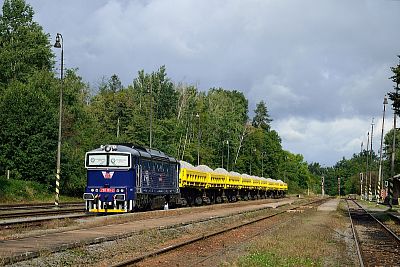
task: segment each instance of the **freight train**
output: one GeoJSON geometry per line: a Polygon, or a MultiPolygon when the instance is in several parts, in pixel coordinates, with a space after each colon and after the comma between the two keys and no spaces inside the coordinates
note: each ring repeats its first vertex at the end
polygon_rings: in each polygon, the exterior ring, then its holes
{"type": "Polygon", "coordinates": [[[85,160],[85,167],[87,171],[87,184],[83,197],[85,201],[86,211],[98,213],[127,212],[142,210],[156,209],[229,202],[233,202],[241,200],[260,199],[270,197],[283,197],[288,189],[287,184],[282,181],[231,172],[221,168],[213,170],[206,165],[193,166],[186,162],[177,160],[160,151],[129,144],[120,144],[118,145],[106,145],[86,153],[85,160]]]}

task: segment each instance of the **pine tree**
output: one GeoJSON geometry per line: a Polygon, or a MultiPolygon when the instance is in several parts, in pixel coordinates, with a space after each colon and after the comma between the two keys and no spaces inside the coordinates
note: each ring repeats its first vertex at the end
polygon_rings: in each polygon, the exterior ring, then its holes
{"type": "MultiPolygon", "coordinates": [[[[399,92],[400,76],[400,64],[399,64],[395,67],[391,67],[391,69],[394,75],[391,77],[389,78],[397,85],[394,87],[395,91],[394,92],[390,92],[388,93],[390,100],[392,100],[393,103],[392,104],[394,110],[397,115],[400,115],[400,96],[398,90],[399,92]]],[[[398,57],[399,57],[400,60],[400,54],[398,57]]]]}
{"type": "Polygon", "coordinates": [[[270,130],[270,124],[272,121],[272,120],[269,115],[268,112],[266,105],[264,101],[260,101],[256,106],[255,115],[252,122],[253,127],[260,128],[261,128],[268,131],[270,130]]]}

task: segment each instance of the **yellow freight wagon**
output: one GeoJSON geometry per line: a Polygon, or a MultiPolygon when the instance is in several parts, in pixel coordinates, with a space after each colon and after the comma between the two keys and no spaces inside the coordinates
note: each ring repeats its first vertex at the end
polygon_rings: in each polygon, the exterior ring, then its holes
{"type": "Polygon", "coordinates": [[[199,172],[198,167],[195,167],[188,163],[181,160],[180,165],[181,163],[180,175],[179,186],[182,187],[205,187],[208,183],[208,176],[209,176],[207,172],[200,171],[199,172]]]}
{"type": "Polygon", "coordinates": [[[205,165],[194,166],[181,160],[180,165],[180,177],[179,182],[181,198],[182,203],[186,203],[189,205],[199,205],[215,203],[230,202],[234,202],[238,200],[244,200],[257,199],[271,197],[280,197],[284,196],[287,189],[287,184],[270,178],[265,178],[244,174],[240,174],[233,171],[229,172],[221,167],[214,170],[205,165]]]}
{"type": "Polygon", "coordinates": [[[232,171],[228,173],[230,174],[229,175],[227,181],[226,188],[231,188],[240,189],[241,185],[241,174],[232,171]]]}
{"type": "Polygon", "coordinates": [[[252,177],[246,174],[242,174],[241,187],[243,189],[253,189],[253,181],[252,177]]]}
{"type": "Polygon", "coordinates": [[[224,169],[220,168],[216,168],[213,172],[210,173],[210,180],[209,187],[212,188],[226,188],[226,186],[228,178],[229,173],[224,169]]]}

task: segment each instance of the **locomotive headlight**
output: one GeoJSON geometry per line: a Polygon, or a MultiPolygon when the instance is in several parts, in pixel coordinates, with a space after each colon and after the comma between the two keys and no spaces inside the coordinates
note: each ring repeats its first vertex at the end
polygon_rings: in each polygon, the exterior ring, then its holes
{"type": "Polygon", "coordinates": [[[117,194],[119,191],[119,189],[116,189],[117,194]]]}
{"type": "Polygon", "coordinates": [[[91,192],[94,192],[94,189],[92,187],[91,192]]]}
{"type": "Polygon", "coordinates": [[[98,192],[98,189],[96,187],[95,192],[98,192]]]}
{"type": "Polygon", "coordinates": [[[120,192],[124,192],[124,189],[121,189],[120,192]]]}

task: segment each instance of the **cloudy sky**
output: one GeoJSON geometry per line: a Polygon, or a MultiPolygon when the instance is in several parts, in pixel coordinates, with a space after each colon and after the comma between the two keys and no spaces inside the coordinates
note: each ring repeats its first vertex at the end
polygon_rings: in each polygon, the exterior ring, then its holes
{"type": "MultiPolygon", "coordinates": [[[[371,128],[371,120],[375,117],[374,150],[379,150],[384,94],[393,89],[390,67],[399,63],[397,56],[400,52],[400,1],[392,0],[209,0],[85,0],[56,1],[26,0],[35,10],[35,19],[53,39],[58,31],[64,38],[64,60],[67,68],[79,68],[79,74],[94,87],[103,76],[119,75],[124,85],[130,84],[140,69],[151,72],[166,64],[168,75],[173,81],[196,85],[201,91],[213,87],[241,90],[249,100],[250,110],[254,110],[257,102],[264,100],[273,119],[272,127],[277,130],[282,138],[284,148],[294,153],[302,153],[308,162],[319,162],[327,166],[333,165],[344,156],[348,158],[360,151],[361,141],[366,146],[367,133],[371,128]]],[[[388,105],[385,132],[392,127],[391,109],[388,105]]]]}

